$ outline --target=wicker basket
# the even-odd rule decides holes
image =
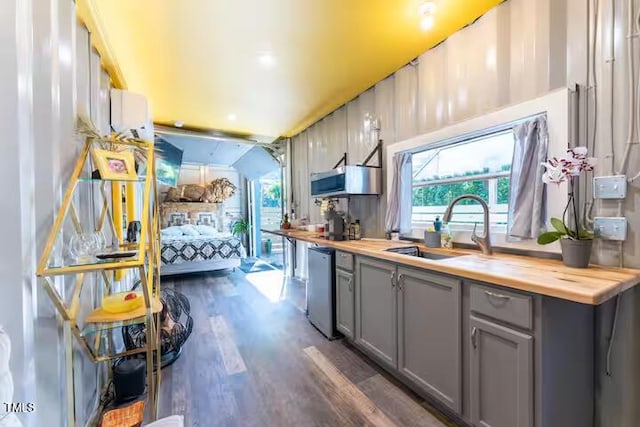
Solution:
[[[141,400],[130,405],[108,411],[103,415],[101,427],[135,427],[141,425],[144,415],[145,402]]]

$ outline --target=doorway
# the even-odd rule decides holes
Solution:
[[[282,169],[277,169],[251,182],[251,213],[253,226],[252,231],[252,252],[255,257],[278,269],[284,269],[285,239],[268,233],[264,233],[260,230],[276,230],[280,228],[284,211]]]

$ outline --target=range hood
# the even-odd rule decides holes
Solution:
[[[381,176],[381,168],[375,167],[352,165],[338,167],[328,172],[316,173],[311,173],[311,197],[345,197],[359,195],[379,195],[382,193]]]

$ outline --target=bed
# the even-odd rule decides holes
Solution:
[[[161,230],[161,275],[180,274],[211,271],[239,267],[242,259],[247,257],[246,250],[241,240],[228,233],[220,233],[213,227],[206,225],[195,225],[188,224],[180,226],[172,226]]]

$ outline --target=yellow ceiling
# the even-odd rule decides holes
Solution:
[[[156,122],[172,123],[178,119],[189,126],[268,136],[293,135],[401,67],[415,57],[483,14],[502,0],[436,0],[435,26],[424,32],[420,27],[419,0],[118,0],[87,0],[104,45],[115,62],[111,67],[121,70],[127,89],[148,95]],[[271,54],[275,60],[269,67],[260,64],[260,55]],[[236,114],[236,120],[229,120],[230,114]]]

